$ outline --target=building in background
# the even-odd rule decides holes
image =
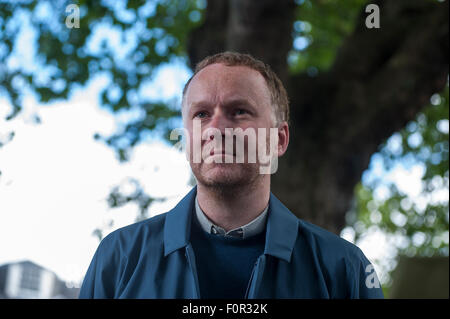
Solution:
[[[55,273],[30,261],[19,262],[11,263],[0,266],[0,298],[7,299],[11,298],[20,299],[68,299],[77,298],[79,293],[79,288],[69,288],[64,281],[60,280]]]

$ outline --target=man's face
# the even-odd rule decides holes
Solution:
[[[271,98],[265,80],[259,72],[250,68],[242,66],[226,66],[222,64],[212,64],[201,70],[192,80],[185,95],[183,114],[184,125],[189,133],[190,145],[189,161],[194,174],[200,184],[209,186],[222,187],[230,187],[248,184],[253,182],[260,176],[259,171],[260,163],[257,155],[255,163],[248,162],[248,139],[245,139],[244,163],[236,163],[236,146],[231,154],[222,154],[210,146],[220,144],[224,153],[225,128],[235,129],[240,128],[244,131],[249,128],[254,130],[257,138],[259,128],[265,128],[267,132],[265,139],[269,134],[270,129],[274,123],[274,116],[271,105]],[[194,120],[201,124],[201,132],[203,137],[201,141],[201,149],[204,154],[200,163],[193,160],[193,134]],[[222,136],[210,135],[211,129],[215,129],[220,132]],[[225,163],[227,157],[234,163]],[[258,143],[256,139],[256,151],[258,151]],[[223,141],[218,141],[221,137]]]

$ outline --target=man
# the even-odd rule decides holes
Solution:
[[[101,242],[89,267],[80,292],[80,298],[384,298],[377,277],[372,266],[359,248],[331,233],[295,217],[270,191],[270,177],[277,158],[285,153],[289,142],[289,111],[287,94],[281,82],[268,66],[246,54],[226,52],[206,58],[198,64],[194,74],[185,86],[182,103],[183,122],[188,134],[187,155],[198,184],[176,207],[166,213],[112,232]],[[237,150],[244,146],[244,153]]]

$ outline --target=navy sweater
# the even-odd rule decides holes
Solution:
[[[245,297],[251,274],[257,259],[264,252],[265,240],[265,230],[257,235],[242,239],[211,234],[204,231],[201,227],[196,217],[194,215],[192,224],[191,243],[194,250],[200,289],[200,297],[204,299],[212,298],[221,299],[241,299]]]

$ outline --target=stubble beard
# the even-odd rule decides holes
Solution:
[[[191,168],[197,180],[197,183],[219,195],[222,195],[227,197],[243,191],[244,190],[250,190],[256,186],[263,175],[259,175],[259,164],[255,163],[239,163],[219,164],[215,163],[207,164],[203,163],[195,164],[191,163]]]
[[[203,160],[199,163],[194,163],[191,156],[190,161],[190,166],[198,184],[210,190],[211,192],[224,199],[229,198],[243,192],[250,192],[264,183],[264,179],[268,177],[268,175],[261,174],[260,170],[261,164],[258,158],[256,158],[256,163],[248,163],[248,155],[247,153],[244,159],[244,163],[236,163],[236,158],[233,159],[233,163],[225,163],[223,158],[221,163],[205,163]],[[270,153],[270,141],[269,136],[266,136],[266,153]],[[244,145],[247,152],[248,150],[248,145]],[[234,150],[236,149],[236,145],[232,145]],[[258,148],[256,148],[256,152],[258,152]]]

